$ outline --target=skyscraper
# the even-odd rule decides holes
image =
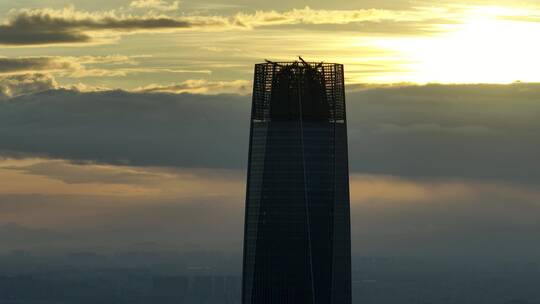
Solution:
[[[351,304],[350,223],[348,161],[343,65],[326,63],[309,63],[302,60],[298,62],[278,63],[268,62],[255,65],[255,73],[252,108],[245,223],[242,299],[243,304]]]

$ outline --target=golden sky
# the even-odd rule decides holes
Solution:
[[[540,81],[540,60],[536,57],[540,52],[540,44],[535,38],[540,35],[540,7],[533,2],[487,1],[460,2],[455,1],[336,1],[331,5],[321,1],[276,3],[270,6],[264,1],[171,1],[161,0],[89,1],[1,1],[0,6],[2,24],[0,28],[0,77],[32,73],[49,75],[55,86],[82,90],[121,89],[153,92],[234,93],[249,94],[252,75],[252,65],[266,58],[274,60],[291,60],[300,55],[309,60],[335,61],[346,64],[346,83],[503,83]]]

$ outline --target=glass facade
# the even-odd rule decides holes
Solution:
[[[348,175],[347,136],[343,76],[343,66],[338,64],[296,62],[288,63],[268,63],[256,64],[252,111],[245,222],[242,300],[244,304],[288,303],[293,304],[351,303],[349,180]]]

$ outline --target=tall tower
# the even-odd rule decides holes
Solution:
[[[300,58],[301,62],[268,62],[255,65],[245,218],[242,304],[351,304],[350,215],[347,137],[343,65],[339,64],[305,62]]]

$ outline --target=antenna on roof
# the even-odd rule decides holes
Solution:
[[[271,61],[267,59],[265,59],[265,62],[269,64],[271,64],[275,66],[280,66],[279,63],[272,61]]]

